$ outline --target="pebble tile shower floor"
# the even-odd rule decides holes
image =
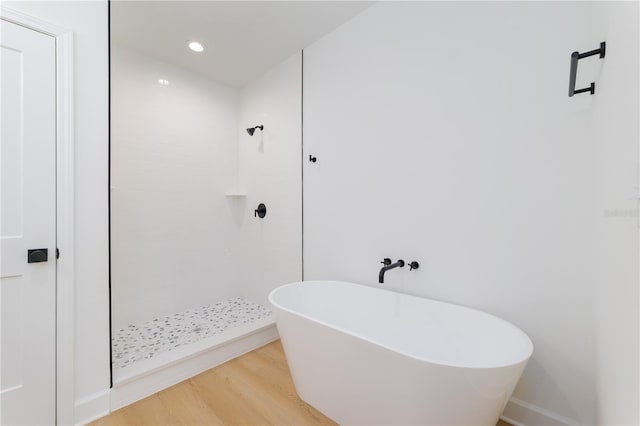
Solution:
[[[150,359],[159,354],[221,333],[231,328],[250,323],[267,317],[272,314],[269,309],[241,298],[235,298],[178,313],[131,325],[114,331],[112,340],[113,360],[113,367],[123,369],[138,361]]]

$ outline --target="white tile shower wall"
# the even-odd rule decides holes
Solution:
[[[232,208],[224,194],[236,176],[238,94],[236,90],[175,66],[118,46],[112,46],[112,190],[112,315],[114,329],[201,305],[241,295],[234,256],[238,230]],[[169,80],[167,87],[158,83],[159,79]]]
[[[242,296],[268,307],[267,294],[278,285],[301,280],[301,219],[301,54],[297,53],[240,90],[240,106],[238,138],[238,155],[239,186],[248,190],[247,198],[232,200],[234,207],[244,214],[236,216],[240,219],[240,240],[242,256],[238,270],[241,282],[251,283]],[[253,212],[259,203],[266,203],[267,215],[264,219],[255,218]],[[246,129],[261,124],[265,126],[264,132],[257,131],[252,137],[247,134]]]
[[[397,269],[387,273],[385,288],[476,307],[507,319],[524,329],[535,343],[534,354],[514,395],[519,399],[581,424],[595,423],[594,272],[594,148],[590,129],[591,109],[598,96],[567,97],[569,53],[596,48],[601,40],[592,33],[593,9],[589,3],[521,2],[382,2],[375,5],[304,50],[304,155],[317,155],[318,163],[304,163],[305,279],[342,279],[375,286],[382,257],[421,262],[419,270]],[[581,61],[578,85],[586,84],[596,77],[602,61]]]
[[[108,390],[109,386],[109,319],[108,286],[108,197],[107,189],[108,175],[108,14],[107,1],[98,0],[89,2],[61,1],[3,1],[2,5],[66,28],[74,32],[75,150],[76,157],[75,174],[76,193],[75,198],[76,237],[75,330],[76,349],[75,354],[75,401],[81,401]]]
[[[593,123],[596,149],[597,191],[597,264],[596,279],[597,381],[598,385],[597,424],[640,425],[639,340],[640,336],[639,267],[640,255],[639,251],[638,202],[640,191],[638,171],[640,128],[639,84],[640,80],[639,57],[639,2],[601,2],[596,5],[595,40],[607,40],[607,54],[597,81],[597,88]]]

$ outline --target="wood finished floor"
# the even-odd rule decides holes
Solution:
[[[159,426],[232,425],[335,425],[336,423],[300,399],[296,393],[280,341],[276,341],[187,380],[110,414],[92,423],[92,426],[130,426],[155,425]],[[508,424],[500,421],[497,426],[508,426]]]

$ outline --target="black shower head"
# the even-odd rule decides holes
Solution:
[[[248,128],[246,129],[249,135],[252,137],[256,129],[260,129],[261,131],[265,128],[264,127],[263,125],[259,125],[252,128]]]

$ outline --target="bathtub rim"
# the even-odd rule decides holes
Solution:
[[[527,363],[533,354],[534,347],[533,343],[527,334],[517,326],[506,320],[490,313],[477,309],[457,304],[399,292],[383,288],[377,288],[372,286],[344,281],[330,280],[309,280],[289,283],[279,286],[271,291],[268,296],[268,301],[274,308],[319,324],[348,335],[381,347],[392,352],[397,353],[418,361],[440,366],[449,367],[471,369],[494,369],[507,368],[517,366],[523,363]],[[527,351],[528,355],[515,362],[506,363],[487,366],[476,366],[444,362],[418,356],[382,343],[368,337],[357,334],[342,327],[336,326],[302,313],[286,308],[274,302],[273,295],[280,290],[286,288],[311,283],[334,283],[369,288],[377,291],[381,291],[411,298],[423,299],[434,303],[446,305],[465,310],[469,310],[478,313],[489,316],[495,319],[509,327],[514,329],[523,336],[528,344]],[[279,320],[276,314],[276,325]]]

